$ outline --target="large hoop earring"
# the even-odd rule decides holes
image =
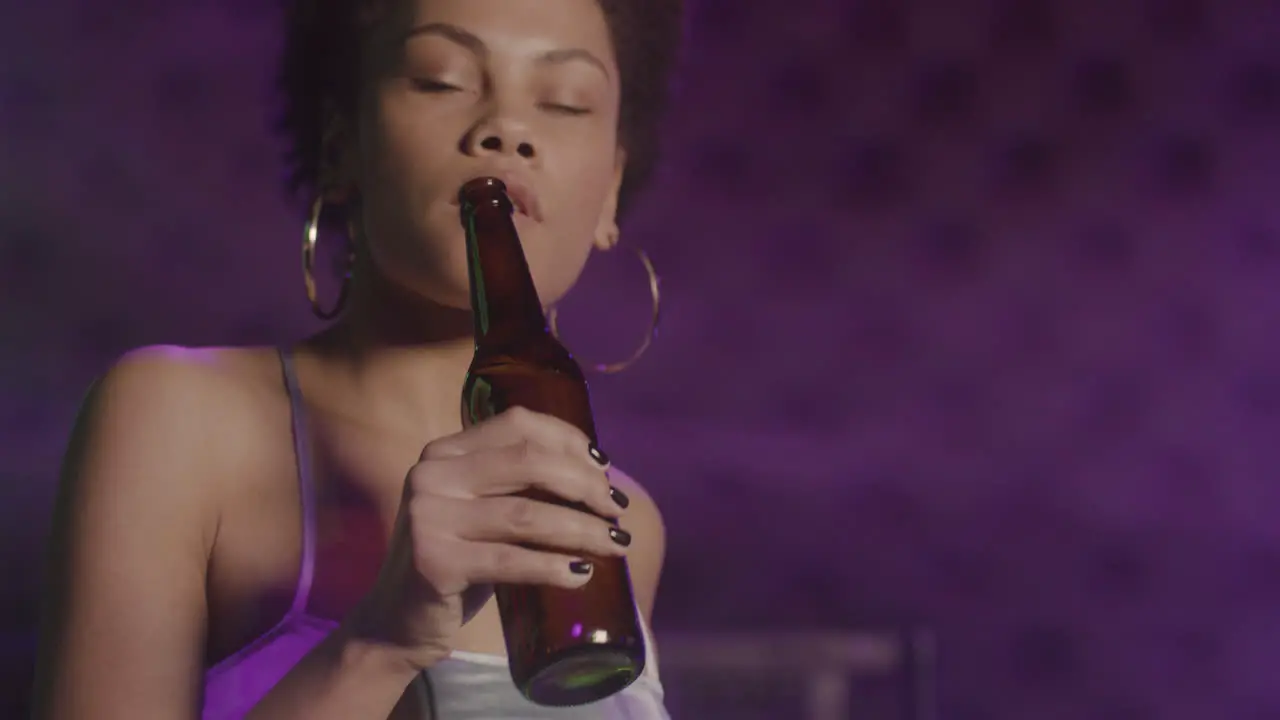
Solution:
[[[657,335],[660,322],[661,296],[660,289],[660,278],[651,260],[645,251],[639,248],[629,248],[641,262],[648,276],[650,293],[652,300],[650,321],[642,342],[630,356],[623,360],[611,363],[588,363],[589,369],[602,374],[614,374],[625,370],[637,361],[648,349]],[[548,311],[548,323],[550,331],[557,340],[561,340],[557,325],[557,308],[553,305]]]
[[[333,308],[326,310],[320,305],[314,274],[315,254],[321,216],[325,203],[323,194],[314,201],[309,219],[305,226],[302,249],[302,267],[305,290],[313,313],[319,318],[326,321],[336,318],[344,308],[347,298],[355,260],[354,243],[349,249],[338,297]]]

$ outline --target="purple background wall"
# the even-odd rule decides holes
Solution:
[[[692,52],[663,174],[623,237],[648,248],[665,273],[667,329],[640,367],[594,386],[611,452],[652,488],[669,517],[672,551],[660,609],[660,629],[858,626],[871,621],[924,621],[937,628],[942,654],[944,716],[956,720],[1000,718],[1279,718],[1280,466],[1280,60],[1280,5],[1273,0],[914,0],[700,0]],[[275,150],[263,129],[274,25],[269,2],[3,2],[0,80],[0,446],[0,630],[23,632],[35,616],[34,574],[62,442],[84,386],[120,351],[143,342],[266,342],[311,328],[295,263],[299,225],[278,195]],[[594,319],[615,321],[604,336],[575,343],[585,355],[620,351],[642,325],[643,284],[620,255],[600,260],[564,312],[568,337]]]

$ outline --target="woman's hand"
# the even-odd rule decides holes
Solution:
[[[449,655],[456,632],[489,600],[494,583],[580,587],[590,579],[592,568],[582,555],[623,556],[631,539],[610,521],[619,517],[629,500],[610,485],[606,477],[607,461],[577,428],[551,417],[517,407],[481,424],[429,444],[407,476],[401,505],[386,559],[372,591],[348,620],[346,631],[355,638],[395,646],[412,668],[422,670]],[[522,496],[526,494],[580,504],[591,513]]]

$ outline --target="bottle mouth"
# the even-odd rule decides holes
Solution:
[[[502,194],[507,194],[507,185],[501,178],[483,176],[469,180],[463,184],[459,190],[458,197],[460,202],[471,203]]]
[[[536,221],[541,221],[541,213],[536,195],[517,179],[492,176],[482,176],[468,181],[462,185],[458,195],[458,204],[464,208],[494,207],[521,214]]]

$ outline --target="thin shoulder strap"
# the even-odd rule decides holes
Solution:
[[[311,445],[307,427],[305,405],[292,356],[287,349],[281,348],[278,352],[281,363],[286,391],[290,404],[293,442],[301,507],[302,545],[299,574],[290,614],[305,613],[314,577],[316,548],[316,499],[313,478]]]

